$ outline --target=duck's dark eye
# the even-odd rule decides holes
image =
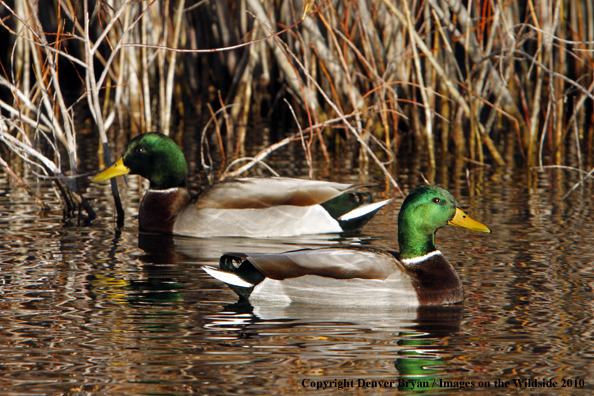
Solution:
[[[439,198],[434,198],[432,201],[437,204],[441,203],[441,199]]]
[[[138,153],[142,153],[144,152],[144,148],[142,147],[138,147],[137,149],[136,147],[136,152]]]

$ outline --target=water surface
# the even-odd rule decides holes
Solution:
[[[563,196],[576,180],[573,175],[559,171],[519,174],[485,170],[480,178],[439,174],[436,181],[451,190],[472,217],[492,227],[493,235],[483,235],[448,226],[437,233],[437,245],[455,266],[466,288],[466,302],[460,307],[421,310],[343,309],[322,306],[256,307],[238,305],[235,293],[200,269],[203,264],[216,265],[221,252],[272,252],[334,244],[361,244],[397,248],[395,221],[402,198],[387,207],[357,236],[330,235],[280,239],[213,238],[201,239],[138,234],[136,215],[144,189],[135,176],[122,185],[127,214],[126,225],[118,230],[113,221],[113,210],[107,185],[89,186],[88,194],[100,217],[90,225],[63,222],[60,205],[50,185],[26,178],[33,190],[49,202],[52,209],[46,214],[4,173],[0,174],[0,382],[3,394],[70,394],[94,392],[98,394],[322,394],[339,392],[392,395],[399,386],[402,392],[453,394],[466,387],[482,394],[524,393],[513,380],[529,380],[530,393],[592,394],[594,382],[593,294],[594,276],[592,188],[589,184],[563,201]],[[351,169],[317,174],[340,181],[378,180],[380,185],[372,190],[378,198],[390,197],[380,176]],[[404,169],[403,188],[407,191],[422,182],[416,169]]]

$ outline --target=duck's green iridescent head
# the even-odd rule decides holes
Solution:
[[[438,186],[432,185],[424,185],[413,190],[405,199],[400,210],[398,220],[398,234],[400,257],[404,259],[419,257],[436,250],[435,243],[435,234],[438,229],[446,225],[452,225],[480,232],[491,232],[489,228],[467,216],[460,208],[456,200],[450,192]]]
[[[118,161],[95,177],[92,182],[104,181],[120,175],[131,174],[137,174],[146,178],[150,181],[150,188],[154,190],[161,190],[176,187],[182,187],[186,186],[187,170],[187,164],[183,153],[172,139],[160,133],[146,133],[136,137],[130,141],[123,155]]]

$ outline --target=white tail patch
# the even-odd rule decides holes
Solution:
[[[393,199],[389,199],[384,201],[363,205],[341,216],[338,220],[342,221],[346,221],[358,218],[366,215],[372,212],[377,210],[383,206],[393,201]]]
[[[225,283],[241,287],[249,288],[255,286],[252,284],[247,282],[235,274],[231,272],[223,271],[219,269],[213,267],[207,266],[202,266],[203,270],[213,277]]]

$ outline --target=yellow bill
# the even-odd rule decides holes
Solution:
[[[124,165],[122,157],[111,166],[100,173],[92,179],[92,182],[99,182],[107,180],[112,178],[118,176],[124,175],[129,173],[130,169]]]
[[[454,216],[447,224],[459,227],[468,229],[473,231],[491,233],[491,231],[488,227],[481,223],[471,218],[467,215],[461,209],[457,208]]]

